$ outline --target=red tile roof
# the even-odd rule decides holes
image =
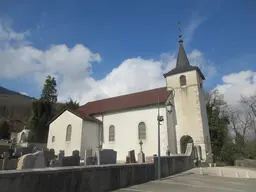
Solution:
[[[89,102],[78,109],[79,112],[82,113],[81,112],[85,115],[90,115],[104,113],[108,112],[134,108],[157,104],[158,100],[158,96],[159,97],[159,101],[160,103],[164,103],[168,97],[169,93],[166,88],[167,87],[161,87],[163,88],[159,88],[140,92],[124,95],[105,99]]]
[[[99,124],[103,123],[101,121],[87,114],[86,114],[82,111],[74,111],[66,108],[64,109],[55,116],[52,120],[47,123],[47,125],[49,125],[55,120],[63,113],[66,111],[70,111],[68,112],[72,113],[77,116],[86,121],[89,121],[94,122]]]

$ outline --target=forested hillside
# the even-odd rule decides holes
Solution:
[[[25,120],[25,122],[30,115],[31,115],[31,111],[32,103],[35,99],[28,96],[26,96],[14,91],[6,89],[6,88],[0,86],[0,119],[16,119]]]

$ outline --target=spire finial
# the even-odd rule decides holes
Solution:
[[[182,36],[182,32],[180,28],[181,27],[178,27],[179,33],[179,43],[183,43]],[[178,22],[178,26],[180,26],[180,22]]]

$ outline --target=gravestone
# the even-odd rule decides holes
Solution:
[[[80,151],[76,150],[72,152],[73,155],[71,156],[63,157],[61,161],[60,159],[61,163],[61,166],[79,166],[80,164],[80,159],[79,152]]]
[[[79,151],[78,150],[74,150],[72,153],[72,156],[79,156]]]
[[[32,154],[27,154],[22,156],[18,159],[17,170],[26,169],[43,168],[45,168],[46,167],[44,154],[43,153],[42,151],[39,151]]]
[[[86,150],[85,151],[84,165],[92,165],[93,164],[93,160],[92,149],[91,148]]]
[[[60,162],[61,167],[62,165],[61,162],[62,164],[62,160],[65,156],[65,154],[64,150],[60,150],[58,155],[58,159]]]
[[[139,144],[140,144],[140,152],[138,154],[138,163],[145,163],[145,154],[143,153],[142,146],[143,144],[142,139]]]
[[[52,161],[55,157],[55,153],[53,149],[50,150],[46,149],[42,152],[44,153],[45,161],[47,167],[49,166],[51,159]]]
[[[135,155],[135,151],[133,150],[132,150],[128,152],[128,157],[129,163],[136,163]]]
[[[104,150],[96,151],[97,161],[98,159],[98,164],[102,165],[107,164],[116,164],[117,152],[112,149],[102,149]]]
[[[60,167],[61,165],[61,164],[60,160],[56,159],[52,159],[54,160],[50,160],[49,167]]]

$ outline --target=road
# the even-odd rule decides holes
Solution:
[[[256,179],[227,178],[223,177],[204,175],[196,174],[189,172],[173,176],[163,179],[160,181],[154,181],[143,184],[117,190],[117,191],[122,192],[196,192],[200,191],[215,192],[223,192],[227,191],[238,192],[256,192]]]

